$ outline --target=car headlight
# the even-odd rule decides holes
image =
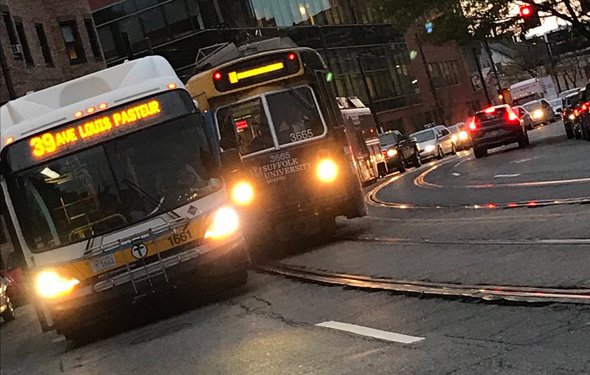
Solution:
[[[452,140],[452,142],[457,142],[458,138],[457,135],[453,134],[451,138]]]
[[[536,119],[540,119],[544,117],[544,114],[542,110],[538,109],[533,112],[533,117]]]
[[[575,120],[576,116],[573,114],[572,113],[569,117],[570,120]]]
[[[331,159],[323,159],[317,164],[316,171],[316,175],[319,180],[324,183],[330,183],[335,181],[338,175],[338,165]]]
[[[254,189],[251,183],[245,181],[241,181],[235,184],[231,190],[231,198],[234,203],[239,206],[247,206],[253,201],[254,197]]]
[[[461,131],[459,134],[459,139],[464,141],[468,139],[468,135],[466,131]]]
[[[431,152],[435,150],[435,146],[433,145],[427,145],[425,148],[425,152]]]
[[[220,208],[212,214],[212,219],[205,233],[204,239],[218,240],[223,239],[235,234],[239,229],[240,225],[239,221],[239,217],[235,209],[226,206]]]
[[[395,149],[389,149],[387,152],[387,156],[391,158],[396,156],[398,153],[399,152]]]
[[[36,276],[36,290],[39,295],[44,298],[54,298],[69,294],[80,281],[75,278],[68,278],[60,276],[56,271],[43,271]]]

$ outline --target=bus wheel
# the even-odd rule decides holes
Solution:
[[[378,171],[379,177],[384,177],[388,174],[388,170],[386,164],[387,163],[380,163],[377,168],[378,168]]]
[[[400,157],[400,159],[397,170],[398,168],[399,173],[404,173],[406,172],[406,168],[405,167],[403,158]]]
[[[336,217],[331,214],[327,214],[320,218],[320,226],[322,234],[327,235],[333,234],[335,232],[336,228]]]
[[[422,164],[420,156],[418,151],[416,151],[413,156],[412,159],[412,165],[416,168],[420,167]]]

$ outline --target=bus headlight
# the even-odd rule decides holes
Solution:
[[[232,188],[231,193],[231,198],[234,203],[239,206],[246,206],[250,204],[254,198],[254,190],[253,185],[246,181],[240,181]]]
[[[316,175],[319,180],[324,183],[330,183],[335,181],[338,175],[338,166],[333,160],[329,159],[322,159],[318,164],[316,168]]]
[[[72,278],[67,278],[60,276],[56,271],[43,271],[36,276],[36,288],[39,295],[44,298],[54,298],[69,294],[73,290],[75,286],[79,284],[79,280]]]
[[[398,151],[394,149],[389,149],[387,152],[387,156],[391,158],[395,157],[398,153]]]
[[[205,233],[205,239],[219,240],[230,236],[236,233],[240,226],[239,217],[235,209],[228,207],[221,207],[213,214],[210,224]]]
[[[467,140],[468,136],[467,132],[463,130],[459,134],[459,139],[463,141]]]

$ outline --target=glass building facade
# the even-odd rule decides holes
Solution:
[[[195,58],[199,49],[223,42],[242,42],[262,37],[288,36],[298,45],[314,48],[320,52],[334,74],[338,96],[358,96],[367,104],[372,102],[377,111],[394,110],[419,101],[419,93],[413,77],[407,49],[403,37],[381,18],[379,12],[369,6],[370,2],[365,0],[129,0],[115,2],[108,0],[90,0],[94,19],[107,63],[112,66],[126,59],[154,53],[165,56],[173,65],[183,80],[187,80],[193,75]]]

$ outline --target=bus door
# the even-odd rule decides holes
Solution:
[[[365,141],[362,129],[356,123],[355,125],[354,117],[345,115],[344,119],[346,126],[346,135],[357,170],[360,179],[363,184],[373,181],[378,177],[377,171],[373,168],[373,164],[371,160],[371,151]]]

